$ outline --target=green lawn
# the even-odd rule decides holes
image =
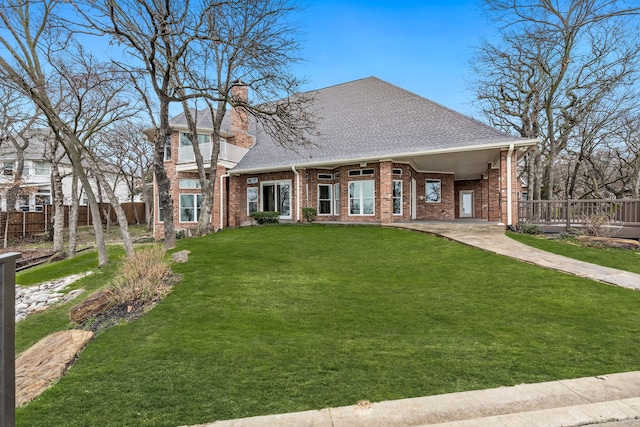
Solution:
[[[190,249],[190,262],[173,266],[184,278],[171,294],[139,321],[107,330],[88,346],[68,374],[41,397],[16,413],[19,426],[172,426],[211,422],[215,420],[355,404],[359,400],[377,401],[635,370],[640,369],[637,339],[640,329],[640,293],[561,274],[421,233],[376,227],[345,227],[313,225],[230,229],[204,238],[178,240],[178,249]]]
[[[584,247],[573,241],[561,241],[550,239],[543,235],[531,235],[515,233],[507,233],[507,236],[524,244],[550,252],[579,260],[604,266],[628,271],[640,274],[640,251],[626,249],[604,248]]]

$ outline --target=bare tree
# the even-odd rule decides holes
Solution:
[[[308,134],[314,130],[316,122],[310,108],[313,101],[312,95],[296,93],[302,81],[289,72],[289,67],[299,60],[296,39],[297,31],[288,18],[298,7],[289,0],[273,0],[268,2],[256,0],[236,0],[217,4],[205,11],[204,35],[195,38],[194,47],[185,58],[184,67],[177,75],[178,81],[183,100],[183,111],[188,123],[203,195],[202,208],[198,224],[197,234],[202,235],[209,231],[214,196],[221,127],[223,119],[230,105],[242,119],[248,121],[250,116],[268,134],[285,147],[293,149],[297,146],[309,143]],[[208,114],[213,127],[210,157],[205,159],[199,149],[197,124],[199,114]],[[199,111],[196,105],[203,100],[207,108]]]
[[[135,201],[136,194],[141,194],[146,205],[151,205],[153,195],[149,196],[149,191],[145,191],[148,182],[147,178],[152,166],[153,154],[152,147],[144,137],[144,126],[134,121],[129,120],[119,123],[97,137],[93,149],[98,156],[107,161],[116,168],[120,177],[127,184],[131,202]],[[134,210],[136,224],[140,224],[140,220],[137,216],[137,210]]]
[[[522,128],[522,113],[532,98],[537,100],[535,117],[541,141],[536,151],[531,154],[529,181],[535,198],[549,199],[557,192],[556,163],[573,138],[577,136],[576,128],[591,118],[594,111],[614,94],[626,92],[626,88],[636,83],[638,76],[639,46],[636,42],[636,29],[631,19],[640,13],[640,6],[625,7],[615,0],[569,0],[554,2],[543,0],[486,0],[489,12],[504,22],[500,45],[485,43],[475,59],[475,68],[480,76],[475,85],[480,110],[495,121],[506,123],[513,121]],[[489,56],[493,50],[500,51],[502,60],[496,61]],[[511,81],[512,92],[503,92],[504,80]],[[514,100],[518,107],[506,110],[500,106],[513,104]],[[516,125],[511,130],[520,131]],[[535,74],[533,81],[527,78]]]
[[[7,0],[0,4],[0,28],[7,29],[0,34],[0,44],[4,52],[0,59],[0,71],[4,80],[34,102],[45,117],[56,138],[64,148],[87,195],[91,209],[98,252],[99,265],[105,264],[108,260],[97,202],[83,164],[85,156],[84,140],[114,121],[127,115],[126,105],[117,98],[117,85],[108,86],[113,80],[114,72],[92,67],[96,63],[75,43],[67,27],[56,24],[57,18],[55,14],[58,9],[66,7],[67,2],[53,0],[33,1]],[[126,236],[123,229],[123,239],[127,252],[134,252]],[[88,160],[90,167],[97,169],[95,162]],[[82,89],[75,92],[69,92],[74,88]]]

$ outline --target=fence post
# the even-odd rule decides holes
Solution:
[[[2,362],[2,368],[0,371],[1,393],[0,397],[1,403],[1,408],[0,421],[2,426],[11,427],[15,427],[15,277],[16,259],[20,258],[21,253],[8,253],[0,256],[0,318],[1,323],[0,327],[1,331],[0,338],[0,358]]]
[[[570,212],[571,206],[571,200],[569,199],[567,199],[566,204],[566,231],[569,232],[571,227],[570,228],[571,220],[571,216]]]

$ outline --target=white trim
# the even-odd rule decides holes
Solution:
[[[196,196],[200,196],[202,201],[202,193],[179,193],[178,196],[179,207],[178,216],[178,223],[197,223],[199,219],[199,215],[200,213],[198,209],[198,202],[197,204],[198,197]],[[194,221],[182,221],[182,196],[193,196]],[[200,210],[202,207],[200,205]]]
[[[460,190],[459,193],[459,217],[462,218],[474,218],[475,216],[475,194],[474,190]],[[464,207],[463,199],[463,195],[465,194],[470,194],[471,196],[471,211],[470,215],[463,215],[463,205]]]
[[[301,210],[300,203],[300,177],[299,173],[296,169],[295,166],[292,166],[292,170],[296,177],[296,221],[300,223],[300,214]],[[290,209],[292,208],[290,205]]]
[[[250,201],[249,196],[249,190],[255,190],[256,192],[256,197],[255,201],[256,205],[256,213],[259,209],[260,205],[259,200],[260,202],[259,195],[259,187],[246,187],[247,192],[246,193],[246,202],[247,200],[246,212],[248,216],[252,213],[249,208]]]
[[[392,212],[392,215],[397,216],[402,216],[403,214],[403,196],[404,198],[403,189],[403,180],[399,179],[396,179],[392,180],[392,211],[394,206],[393,202],[397,198],[393,196],[393,190],[396,182],[400,183],[400,194],[399,198],[400,202],[400,212],[398,213]]]
[[[440,179],[434,179],[426,178],[425,181],[425,202],[428,203],[442,203],[442,180]],[[427,185],[429,181],[434,182],[438,182],[439,184],[440,189],[439,194],[439,200],[435,201],[428,200],[427,189]]]
[[[275,186],[283,184],[288,184],[289,188],[289,215],[280,215],[280,219],[292,219],[293,217],[292,212],[293,210],[291,193],[292,189],[292,180],[286,180],[260,181],[260,188],[259,201],[260,199],[259,207],[259,211],[264,211],[264,203],[263,190],[264,186],[268,186],[273,185]],[[276,200],[277,204],[279,205],[281,201]]]
[[[338,182],[333,184],[333,212],[334,216],[339,216],[340,214],[340,183]]]
[[[511,226],[513,221],[512,216],[513,215],[512,210],[512,173],[511,168],[512,164],[511,157],[514,150],[514,144],[511,144],[508,151],[507,156],[506,162],[507,174],[507,226]]]
[[[417,182],[415,178],[412,178],[411,183],[411,219],[413,220],[417,219]]]
[[[356,181],[347,181],[347,192],[348,200],[347,199],[348,206],[348,216],[375,216],[376,199],[375,184],[375,180],[358,180]],[[373,187],[373,212],[369,214],[361,213],[351,213],[351,199],[350,190],[351,184],[362,184],[368,182],[372,183]],[[363,210],[364,205],[363,185],[360,188],[359,202],[360,200],[360,212],[364,211]]]

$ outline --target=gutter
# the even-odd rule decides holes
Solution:
[[[300,203],[300,177],[299,173],[295,168],[295,166],[292,166],[291,168],[296,177],[296,221],[300,223],[300,210],[301,212]]]
[[[219,183],[220,189],[219,188],[220,194],[220,210],[219,214],[220,218],[220,225],[219,229],[222,230],[224,227],[224,193],[223,188],[224,178],[228,178],[231,174],[227,173],[220,176],[220,185]]]
[[[507,154],[506,164],[507,170],[507,226],[512,228],[512,218],[513,214],[512,209],[512,200],[513,196],[512,187],[512,160],[511,160],[514,149],[514,144],[509,145],[509,150]]]

